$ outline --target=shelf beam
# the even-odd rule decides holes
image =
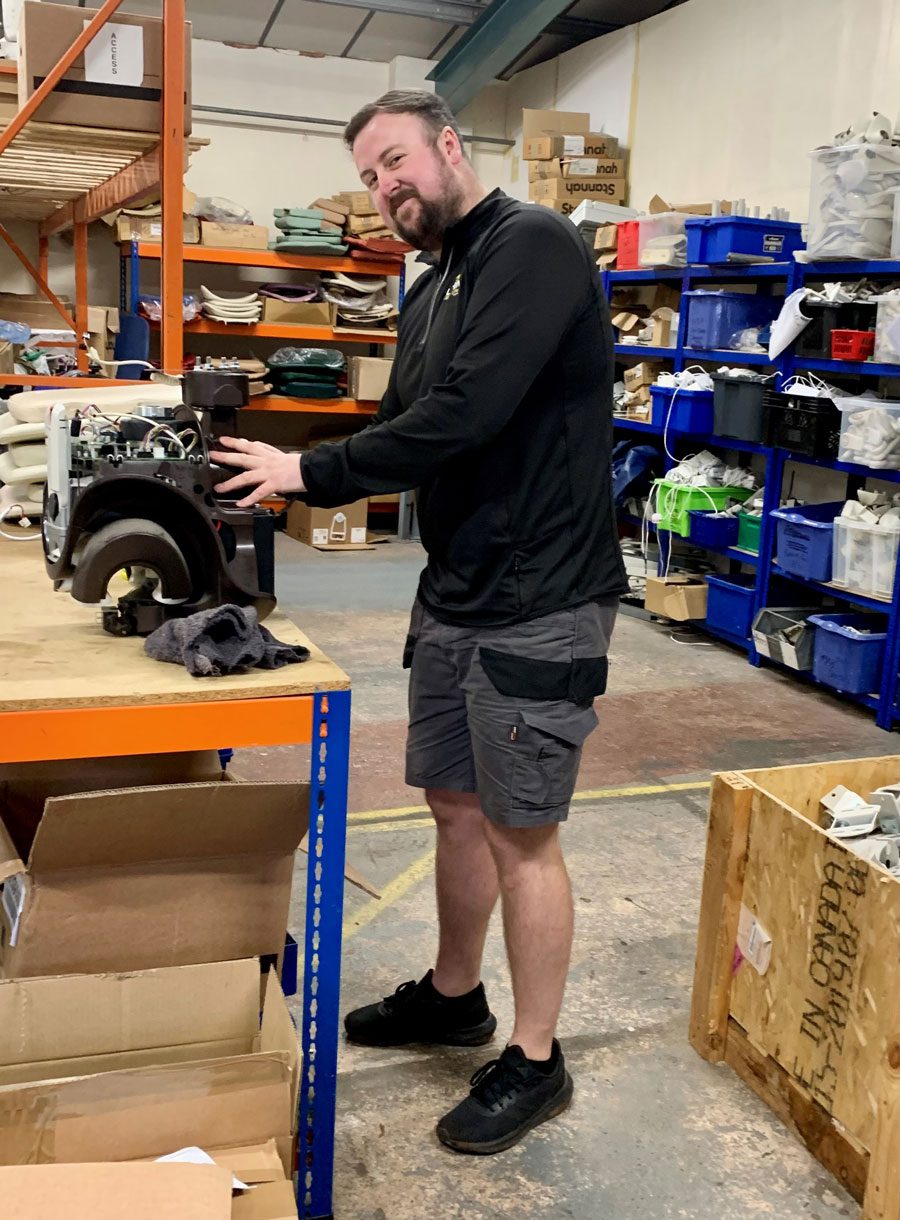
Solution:
[[[291,270],[331,271],[387,277],[400,275],[403,267],[402,256],[394,262],[350,258],[307,255],[291,255],[272,250],[230,249],[197,245],[185,245],[183,251],[184,261],[220,265]],[[161,256],[160,244],[142,241],[136,243],[138,258],[158,261]],[[121,243],[121,252],[124,258],[130,255],[132,243]]]
[[[90,189],[84,196],[61,207],[40,224],[41,238],[46,238],[72,227],[77,223],[90,223],[116,209],[128,206],[157,187],[160,181],[160,150],[156,146],[102,183]]]

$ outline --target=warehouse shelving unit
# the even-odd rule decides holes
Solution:
[[[0,688],[0,763],[135,754],[150,754],[219,748],[310,744],[310,822],[300,1039],[303,1056],[298,1122],[297,1201],[302,1220],[331,1220],[350,715],[349,679],[314,647],[311,661],[247,688],[246,680],[201,689],[188,674],[169,667],[164,681],[136,640],[134,672],[129,676],[121,660],[129,642],[105,636],[75,603],[52,593],[42,566],[9,545],[0,554],[10,589],[28,605],[17,613],[10,607],[2,633],[8,663]],[[34,114],[122,0],[104,0],[101,7],[0,137],[0,239],[4,240],[77,338],[79,369],[87,370],[87,355],[79,345],[87,329],[87,225],[159,188],[163,202],[162,244],[153,248],[162,265],[161,366],[181,369],[183,272],[182,192],[185,155],[207,141],[184,138],[185,0],[163,0],[163,95],[160,133],[134,133],[36,122]],[[47,283],[50,236],[70,229],[74,235],[75,310],[72,316]],[[135,381],[1,374],[0,384],[35,387],[146,384]],[[25,219],[39,224],[39,256],[36,268],[5,229],[3,219]],[[297,630],[276,613],[269,622],[283,639]],[[367,404],[346,401],[348,414],[370,414]],[[259,410],[292,409],[271,398],[258,403]],[[316,399],[304,409],[323,412],[325,405]],[[362,270],[354,259],[340,269]]]
[[[875,469],[840,461],[813,457],[734,438],[686,433],[669,427],[666,436],[672,442],[759,455],[766,463],[765,490],[759,554],[755,556],[738,548],[705,548],[755,572],[752,615],[768,604],[771,576],[790,581],[811,593],[888,615],[888,629],[880,690],[863,695],[842,695],[874,712],[878,726],[889,730],[900,724],[898,701],[898,674],[900,670],[900,561],[896,569],[892,598],[883,600],[826,583],[800,579],[777,564],[775,522],[770,513],[778,507],[787,463],[801,463],[846,475],[848,496],[870,479],[900,484],[900,471]],[[680,280],[682,292],[701,282],[719,284],[756,282],[764,292],[783,282],[786,295],[805,284],[848,278],[900,279],[900,261],[887,260],[871,262],[776,263],[747,266],[689,266],[682,269],[603,271],[603,288],[608,298],[617,285]],[[839,376],[900,377],[900,365],[828,360],[797,356],[792,347],[772,362],[766,353],[696,350],[684,346],[688,311],[680,310],[677,342],[671,349],[616,342],[616,357],[670,359],[675,372],[699,362],[721,364],[763,366],[774,373],[777,388],[798,371],[809,370]],[[776,664],[757,652],[751,639],[739,640],[698,621],[696,627],[745,650],[752,665]],[[652,437],[663,437],[664,426],[614,417],[616,430]],[[673,537],[666,531],[657,531],[662,571]],[[812,676],[780,665],[776,667],[802,681],[818,685]],[[642,519],[620,513],[620,520],[639,528]],[[701,544],[686,540],[699,550]],[[668,469],[671,459],[663,457]]]
[[[399,298],[402,303],[405,284],[405,263],[399,259],[396,266],[375,260],[285,254],[272,250],[240,250],[188,245],[182,248],[185,263],[296,271],[339,272],[399,278]],[[237,340],[257,338],[294,342],[367,344],[372,355],[382,346],[396,344],[396,333],[385,331],[354,331],[331,327],[265,323],[228,323],[202,318],[182,325],[182,360],[184,339],[194,335],[215,335]],[[247,409],[304,413],[325,412],[336,415],[373,415],[379,404],[343,398],[307,400],[269,394],[262,407],[260,398],[252,399]],[[152,243],[132,241],[120,243],[120,308],[136,313],[140,294],[140,264],[142,260],[159,260],[161,247]]]

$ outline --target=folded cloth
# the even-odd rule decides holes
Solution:
[[[273,214],[276,219],[288,218],[321,220],[324,214],[322,209],[314,207],[305,208],[299,207],[292,207],[290,208],[273,208]]]
[[[269,249],[281,252],[297,252],[309,254],[320,254],[328,256],[346,254],[347,247],[343,240],[336,234],[319,234],[305,235],[295,234],[275,242],[269,242]]]
[[[276,219],[274,223],[278,230],[285,233],[301,232],[318,232],[321,228],[322,221],[318,219],[285,216]]]
[[[365,251],[371,254],[389,254],[393,257],[400,258],[407,253],[411,252],[413,248],[406,243],[394,238],[352,236],[348,236],[344,239],[351,248]]]
[[[256,609],[229,604],[193,614],[185,618],[168,620],[146,638],[144,648],[148,656],[161,661],[184,665],[192,676],[220,676],[253,667],[271,669],[308,660],[310,653],[305,647],[285,644],[277,640],[268,629],[259,624]]]
[[[316,301],[320,299],[320,292],[317,284],[293,284],[267,283],[259,288],[259,295],[265,297],[291,303],[300,303]]]

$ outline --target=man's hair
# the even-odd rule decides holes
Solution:
[[[445,127],[450,127],[456,134],[462,146],[463,137],[456,118],[443,98],[436,94],[421,90],[394,90],[386,93],[376,100],[361,108],[348,123],[344,131],[344,142],[351,151],[356,139],[364,128],[379,114],[412,114],[417,116],[435,141]]]

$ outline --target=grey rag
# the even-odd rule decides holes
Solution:
[[[310,655],[309,650],[302,646],[285,644],[277,640],[266,627],[259,624],[256,608],[224,605],[179,619],[172,619],[164,623],[146,638],[144,646],[146,654],[157,660],[184,665],[192,676],[220,676],[252,667],[272,669],[307,660]]]

